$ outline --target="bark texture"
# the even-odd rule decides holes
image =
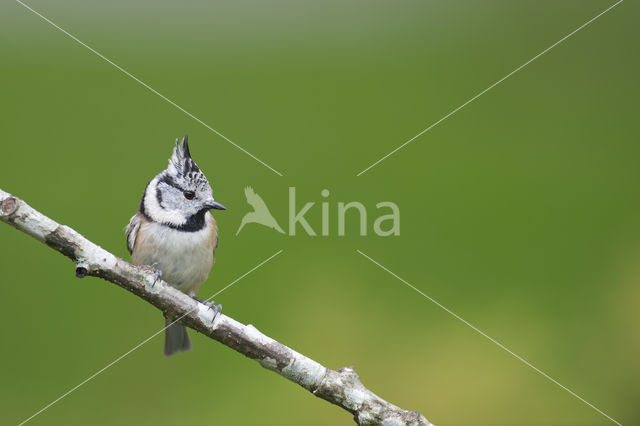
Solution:
[[[76,265],[75,275],[80,278],[87,276],[100,277],[135,294],[174,318],[180,318],[180,323],[214,339],[244,355],[259,362],[264,368],[273,371],[305,388],[315,395],[352,413],[356,422],[361,425],[373,425],[398,426],[402,425],[421,426],[432,425],[419,412],[402,409],[380,398],[365,387],[354,369],[349,367],[332,370],[282,344],[262,333],[252,325],[245,325],[221,313],[213,320],[213,311],[160,280],[153,285],[154,275],[151,268],[133,265],[96,245],[71,228],[57,223],[34,209],[20,199],[0,190],[0,220],[28,234],[71,259]]]

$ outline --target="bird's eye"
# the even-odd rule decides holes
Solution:
[[[191,200],[195,197],[195,193],[192,191],[185,191],[184,193],[184,197],[189,200]]]

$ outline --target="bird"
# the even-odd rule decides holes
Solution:
[[[214,312],[214,319],[222,307],[196,297],[197,290],[207,279],[214,263],[214,256],[218,243],[218,230],[216,222],[210,210],[226,210],[225,206],[216,201],[209,181],[193,159],[189,149],[187,135],[180,142],[177,138],[167,168],[155,176],[147,185],[142,195],[137,212],[131,219],[126,229],[126,242],[133,264],[153,266],[157,280],[160,276],[170,285],[200,302],[207,304]],[[191,349],[191,342],[185,327],[165,314],[165,333],[164,354],[168,356]]]
[[[254,191],[252,187],[245,187],[245,195],[248,203],[253,207],[254,211],[248,213],[242,218],[241,223],[236,233],[236,236],[247,223],[258,223],[278,231],[279,232],[284,234],[284,232],[270,212],[264,200]]]

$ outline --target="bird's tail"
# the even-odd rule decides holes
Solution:
[[[164,352],[165,356],[170,356],[178,352],[187,351],[191,349],[191,342],[186,327],[177,323],[172,324],[173,320],[165,316],[165,338]]]

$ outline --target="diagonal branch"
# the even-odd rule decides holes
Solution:
[[[212,310],[162,281],[152,285],[155,279],[150,267],[134,266],[96,245],[69,227],[61,225],[37,211],[23,201],[0,189],[0,220],[7,223],[55,249],[76,263],[76,276],[81,278],[88,275],[103,278],[133,293],[174,318],[181,318],[181,323],[215,340],[260,363],[264,368],[273,371],[305,388],[315,395],[352,413],[356,422],[361,425],[397,425],[426,426],[431,425],[419,412],[404,410],[382,399],[366,388],[353,368],[349,367],[332,370],[265,335],[251,325],[244,325],[225,315],[220,314],[214,319]]]

